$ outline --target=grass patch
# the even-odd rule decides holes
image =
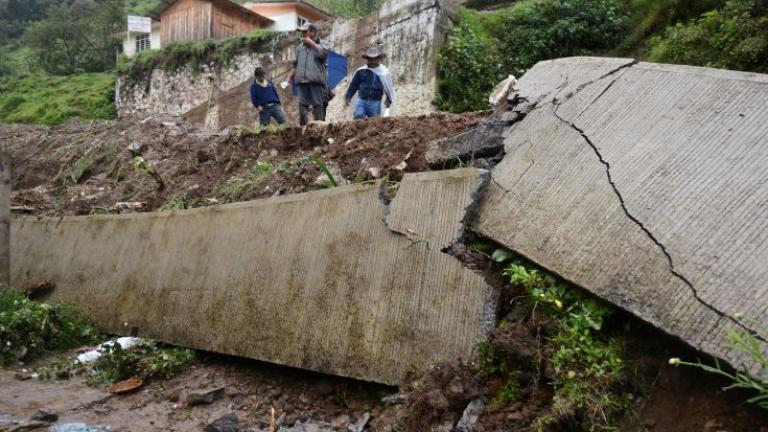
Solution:
[[[281,171],[286,167],[281,164],[276,165],[266,162],[258,162],[251,167],[245,176],[232,178],[226,184],[221,190],[222,202],[229,203],[239,201],[245,194],[254,190],[269,173]]]
[[[278,40],[280,34],[267,30],[261,29],[247,35],[218,40],[209,39],[185,42],[174,42],[162,49],[142,52],[133,58],[122,56],[117,60],[117,73],[132,80],[142,80],[156,68],[175,71],[188,66],[196,73],[200,71],[203,65],[211,65],[218,67],[227,65],[237,55],[245,53],[259,52],[269,47]]]
[[[49,304],[28,299],[24,294],[8,286],[0,285],[0,364],[9,365],[16,361],[29,360],[47,350],[65,349],[96,342],[100,336],[88,319],[72,307],[60,304]]]
[[[554,371],[554,378],[549,384],[555,389],[550,412],[536,419],[531,426],[536,430],[546,430],[567,424],[580,431],[599,431],[616,430],[615,422],[629,407],[633,395],[624,392],[625,372],[621,357],[623,347],[615,333],[603,327],[615,310],[595,299],[591,298],[542,271],[522,264],[513,262],[505,268],[505,274],[513,285],[525,288],[534,314],[543,314],[551,318],[543,321],[548,323],[543,328],[547,350],[547,362]],[[483,342],[478,347],[478,370],[483,374],[500,376],[504,380],[493,402],[499,406],[516,400],[521,391],[520,372],[506,363],[505,359],[498,355],[490,344]],[[509,254],[494,253],[496,262],[511,261]],[[507,325],[503,320],[498,326],[503,329]]]
[[[116,115],[114,100],[114,75],[107,73],[82,73],[68,76],[30,75],[15,75],[0,80],[0,121],[11,123],[26,123],[56,125],[72,118],[89,119],[114,119]]]

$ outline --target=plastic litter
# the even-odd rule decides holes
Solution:
[[[97,348],[78,355],[76,361],[81,364],[88,364],[98,359],[102,354],[102,350],[107,347],[109,347],[116,343],[124,350],[129,350],[137,345],[141,340],[141,338],[133,337],[121,337],[113,341],[109,341],[102,344]]]

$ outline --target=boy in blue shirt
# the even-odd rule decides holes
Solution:
[[[394,100],[393,80],[388,69],[379,63],[383,55],[377,48],[369,48],[362,57],[367,60],[367,64],[356,71],[346,93],[345,100],[345,107],[351,103],[353,96],[357,93],[358,97],[353,114],[354,120],[368,117],[379,117],[381,113],[382,98],[386,96],[384,103],[385,107],[389,108]]]
[[[267,79],[265,70],[261,67],[257,67],[254,73],[255,79],[250,88],[251,99],[252,103],[259,113],[260,126],[267,126],[270,122],[273,117],[277,123],[281,125],[285,123],[285,118],[281,108],[280,100],[275,87],[272,81]]]

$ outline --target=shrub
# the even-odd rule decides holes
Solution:
[[[0,285],[0,364],[6,365],[18,360],[28,360],[48,349],[65,349],[85,344],[92,343],[98,339],[99,335],[87,318],[80,314],[75,308],[60,304],[49,304],[31,300],[20,292],[8,286]]]
[[[520,264],[511,264],[505,271],[513,284],[524,286],[535,309],[542,311],[553,318],[555,323],[553,333],[547,340],[554,350],[549,360],[557,376],[553,384],[555,388],[554,403],[551,415],[540,418],[536,427],[543,428],[560,418],[569,417],[578,422],[581,430],[611,430],[611,419],[628,408],[630,395],[622,394],[620,387],[624,379],[624,369],[620,354],[622,350],[618,341],[607,336],[603,325],[614,311],[604,304],[583,294],[576,290],[559,282],[552,276],[535,269],[530,269]]]
[[[487,108],[486,97],[495,84],[508,74],[519,76],[538,61],[559,57],[600,53],[614,47],[624,38],[628,17],[628,11],[624,2],[617,0],[523,0],[510,7],[489,13],[484,13],[462,9],[459,14],[459,25],[452,31],[438,57],[439,96],[436,101],[441,109],[457,112]]]
[[[683,64],[757,72],[768,72],[768,18],[766,14],[768,6],[758,0],[728,0],[723,8],[705,13],[698,19],[676,25],[667,29],[663,36],[656,37],[651,40],[651,59],[656,62]]]

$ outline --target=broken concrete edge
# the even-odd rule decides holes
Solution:
[[[463,210],[463,214],[456,233],[450,243],[434,247],[433,240],[415,240],[410,237],[409,233],[395,228],[388,222],[393,203],[398,199],[398,194],[387,200],[386,182],[381,182],[379,193],[379,200],[384,206],[382,217],[382,221],[392,233],[403,236],[416,244],[424,242],[427,246],[428,251],[437,251],[449,255],[454,259],[461,261],[451,253],[457,246],[464,243],[470,222],[477,217],[478,212],[491,178],[491,171],[482,169],[469,168],[441,171],[431,171],[419,173],[409,173],[404,176],[403,181],[416,181],[423,180],[425,176],[434,177],[436,172],[440,172],[444,176],[465,176],[474,174],[476,178],[474,187],[470,192],[468,203]],[[479,343],[487,339],[496,325],[501,293],[499,288],[487,282],[484,306],[481,321],[481,330],[477,342]],[[476,360],[479,353],[475,343],[471,360]]]
[[[589,79],[570,87],[570,70],[564,75],[560,73],[561,80],[554,90],[543,92],[525,86],[526,82],[525,75],[521,80],[520,91],[509,108],[510,112],[501,115],[525,115],[537,110],[549,107],[553,114],[559,121],[579,134],[590,147],[601,164],[605,167],[607,179],[613,192],[618,199],[625,214],[655,245],[666,259],[671,274],[689,288],[689,293],[696,302],[717,316],[716,328],[723,319],[730,321],[731,326],[746,332],[760,342],[767,343],[765,335],[746,324],[736,316],[732,316],[704,300],[689,279],[677,270],[672,256],[664,245],[657,238],[628,208],[621,193],[612,178],[610,163],[604,159],[599,149],[575,122],[620,79],[624,71],[632,68],[678,74],[685,73],[701,77],[725,79],[754,83],[768,83],[768,75],[690,66],[671,65],[640,62],[634,59],[608,59],[592,57],[571,57],[540,62],[529,70],[529,74],[537,68],[546,68],[559,63],[601,63],[613,61],[616,66],[596,78]],[[553,270],[546,270],[573,285],[611,304],[615,307],[634,316],[673,338],[707,355],[719,357],[726,363],[737,369],[744,366],[725,359],[721,355],[713,354],[710,346],[685,340],[680,336],[666,331],[657,320],[642,318],[604,295],[597,295]],[[572,120],[566,119],[557,112],[560,106],[583,90],[611,78],[610,83],[579,112],[572,116]],[[491,175],[491,182],[506,193],[511,192],[500,184]],[[519,251],[514,251],[529,261],[541,265],[535,260],[526,256]],[[515,124],[504,135],[508,136],[514,134]],[[569,90],[561,99],[561,93]]]

